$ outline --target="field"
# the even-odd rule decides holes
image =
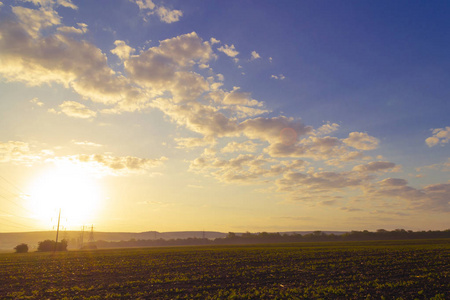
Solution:
[[[178,298],[195,299],[302,299],[306,298],[343,299],[446,299],[450,294],[450,239],[436,240],[361,242],[308,243],[237,246],[149,248],[87,251],[72,251],[54,254],[46,253],[0,254],[0,299],[118,299],[174,299]]]

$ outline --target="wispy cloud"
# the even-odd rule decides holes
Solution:
[[[62,113],[66,114],[68,116],[76,118],[80,118],[85,119],[92,118],[96,116],[96,112],[89,109],[84,105],[80,103],[73,101],[64,101],[59,107]]]

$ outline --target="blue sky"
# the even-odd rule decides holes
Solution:
[[[250,231],[403,229],[448,229],[450,183],[450,125],[449,118],[450,76],[448,72],[450,61],[450,4],[444,2],[392,1],[168,1],[126,0],[120,1],[18,0],[0,2],[0,151],[0,232],[51,229],[58,208],[62,208],[66,229],[77,229],[84,224],[93,224],[103,231],[190,230]]]

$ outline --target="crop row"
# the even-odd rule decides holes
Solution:
[[[251,298],[299,298],[330,298],[353,299],[367,298],[442,299],[450,290],[449,278],[450,248],[448,241],[426,245],[411,245],[403,247],[386,245],[342,247],[342,243],[320,247],[271,246],[237,247],[210,247],[156,248],[95,251],[73,251],[51,255],[43,253],[16,254],[0,255],[0,298],[13,299],[21,298],[36,299],[46,298],[55,299],[98,299],[117,298],[132,299],[197,298],[201,299],[224,298],[246,299]]]

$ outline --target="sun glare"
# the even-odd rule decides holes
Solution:
[[[61,225],[68,229],[78,229],[78,227],[86,223],[91,223],[100,205],[101,199],[101,192],[96,180],[78,165],[68,163],[43,173],[34,182],[30,189],[29,200],[30,207],[33,213],[33,217],[39,221],[45,226],[53,225],[57,224],[58,211],[61,209]]]

